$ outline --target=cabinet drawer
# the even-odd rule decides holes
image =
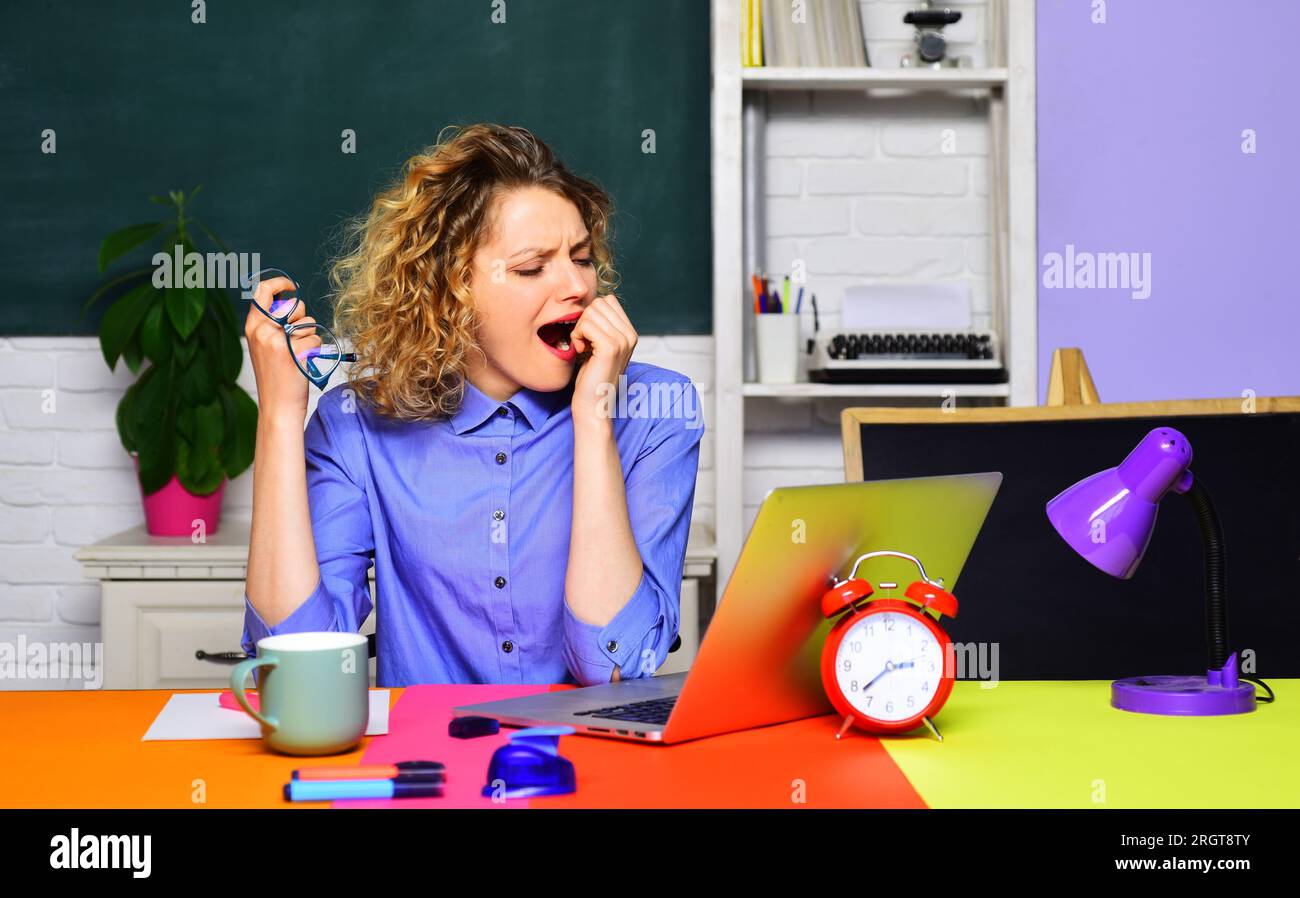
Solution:
[[[244,618],[241,593],[240,605],[234,609],[218,607],[206,608],[192,607],[181,609],[142,608],[138,610],[139,656],[140,665],[139,678],[141,688],[201,688],[228,687],[230,673],[235,665],[198,659],[197,653],[243,652],[240,643]],[[367,635],[374,632],[373,614],[361,631]],[[375,660],[369,659],[372,686],[375,678]]]
[[[209,653],[242,651],[239,644],[243,623],[242,604],[236,608],[139,609],[138,620],[140,643],[141,683],[148,688],[202,688],[224,685],[228,680],[233,664],[220,664],[198,659],[195,654],[201,650]]]

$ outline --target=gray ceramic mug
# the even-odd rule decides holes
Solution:
[[[265,637],[257,642],[257,657],[241,662],[231,673],[231,690],[243,709],[261,724],[264,743],[272,749],[289,755],[324,755],[345,752],[358,744],[368,726],[369,688],[367,638],[361,634],[336,632],[300,632]],[[244,691],[248,674],[259,667],[259,710],[252,709]]]

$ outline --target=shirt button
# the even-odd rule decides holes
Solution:
[[[497,576],[494,581],[496,588],[503,588],[506,583],[505,577]]]
[[[502,465],[506,463],[507,457],[506,453],[500,452],[495,455],[495,460],[498,465]]]
[[[504,518],[505,514],[503,510],[498,509],[494,511],[493,516],[495,520],[501,520]]]
[[[607,642],[607,650],[612,654],[617,652],[618,648],[618,644],[615,640],[611,640]]]
[[[502,648],[505,653],[511,653],[514,647],[512,641],[508,640],[502,643]]]
[[[507,409],[503,406],[498,409],[498,416],[503,417],[507,417],[509,413]]]

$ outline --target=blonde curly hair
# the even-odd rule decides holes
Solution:
[[[444,128],[436,144],[407,160],[400,178],[376,197],[369,211],[345,226],[344,251],[331,265],[335,328],[340,338],[349,340],[358,357],[348,376],[348,383],[378,415],[403,422],[450,417],[461,405],[469,353],[483,353],[476,336],[478,322],[470,289],[473,258],[489,227],[492,203],[500,194],[528,186],[544,187],[573,202],[589,232],[600,294],[611,292],[617,283],[610,247],[611,198],[599,185],[572,174],[544,143],[524,128],[487,123]]]

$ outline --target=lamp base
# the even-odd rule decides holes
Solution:
[[[1212,677],[1163,675],[1116,680],[1112,684],[1112,706],[1118,709],[1138,713],[1174,716],[1209,716],[1248,713],[1256,710],[1255,686],[1248,682],[1236,682],[1231,685],[1216,685],[1211,682]]]
[[[1234,651],[1221,669],[1210,669],[1204,677],[1167,675],[1121,679],[1112,683],[1112,706],[1119,709],[1139,713],[1173,716],[1210,716],[1248,713],[1256,710],[1255,687],[1251,682],[1240,682],[1237,669],[1237,655]]]

